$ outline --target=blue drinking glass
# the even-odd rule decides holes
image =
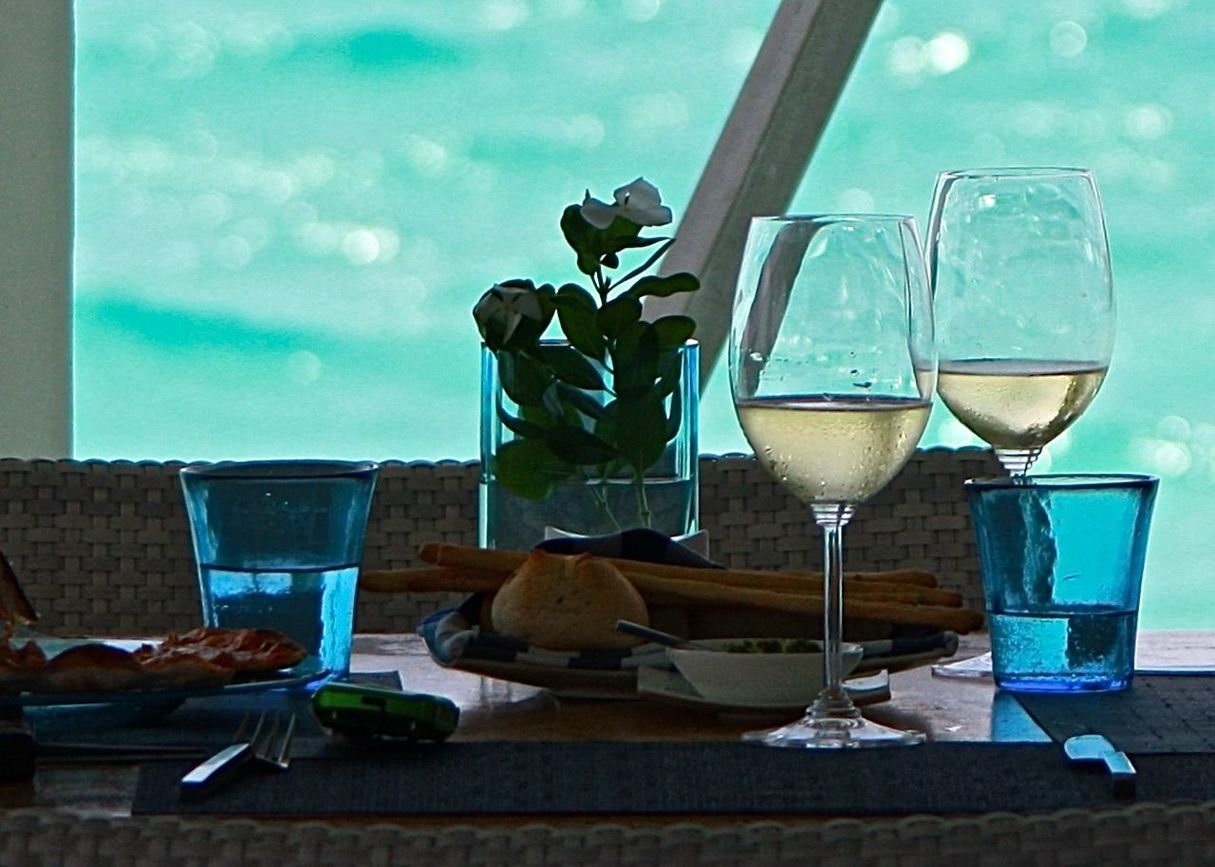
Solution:
[[[366,525],[379,468],[374,462],[316,461],[254,461],[183,467],[181,478],[198,567],[204,624],[212,627],[277,629],[305,646],[309,656],[293,670],[297,675],[327,670],[340,679],[349,672],[357,578],[362,558]]]
[[[1158,479],[1149,476],[1080,474],[972,480],[965,482],[975,529],[992,646],[993,676],[997,686],[1014,691],[1063,692],[1113,691],[1128,687],[1132,678],[1143,569]]]

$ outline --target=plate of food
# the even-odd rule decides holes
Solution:
[[[188,699],[266,691],[274,689],[295,689],[327,677],[330,672],[324,671],[295,675],[283,672],[269,673],[254,679],[237,681],[219,686],[130,688],[117,690],[50,693],[32,693],[0,694],[0,708],[13,707],[33,708],[125,704],[172,704],[176,706]]]
[[[154,641],[124,641],[108,639],[64,639],[32,633],[38,617],[5,558],[0,554],[0,707],[40,707],[136,703],[175,706],[188,697],[299,686],[322,677],[324,673],[298,674],[288,670],[307,658],[305,647],[273,629],[223,629],[202,627]]]
[[[447,590],[472,591],[462,606],[429,616],[418,628],[432,657],[439,665],[549,689],[562,694],[595,697],[638,697],[638,668],[671,668],[664,648],[615,631],[617,619],[656,626],[692,639],[738,636],[782,637],[808,634],[814,620],[821,621],[821,597],[811,592],[817,581],[802,573],[765,573],[767,584],[757,593],[746,582],[759,580],[747,572],[648,563],[586,554],[567,556],[543,552],[490,551],[451,545],[427,545],[421,551],[428,568],[363,573],[360,588],[377,592]],[[961,596],[938,588],[928,573],[908,571],[851,576],[862,604],[850,607],[851,626],[864,628],[856,673],[899,670],[954,654],[959,632],[979,627],[983,617],[962,607]],[[682,626],[658,619],[674,612],[683,617]],[[756,626],[774,630],[765,635]]]
[[[302,646],[273,630],[202,628],[154,642],[138,642],[104,639],[67,639],[31,636],[22,643],[0,642],[0,706],[33,709],[110,705],[137,706],[143,716],[167,713],[187,699],[300,687],[327,676],[328,672],[295,673],[289,669],[307,656]]]

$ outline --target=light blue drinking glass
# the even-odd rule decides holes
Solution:
[[[357,577],[362,558],[366,524],[380,466],[372,462],[320,461],[257,461],[188,466],[180,472],[198,567],[204,624],[212,627],[243,628],[272,627],[304,645],[309,656],[292,670],[297,674],[312,674],[327,669],[335,679],[349,674]]]
[[[1143,569],[1158,479],[1145,475],[1081,474],[971,480],[965,483],[975,530],[992,647],[993,678],[999,687],[1016,691],[1055,692],[1113,691],[1127,688],[1132,678]]]

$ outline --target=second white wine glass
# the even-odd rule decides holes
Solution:
[[[1114,342],[1114,298],[1106,228],[1098,189],[1092,173],[1084,169],[1027,167],[947,171],[938,176],[928,233],[928,260],[934,295],[940,365],[938,392],[958,420],[988,444],[1012,476],[1025,475],[1043,450],[1085,411],[1105,380]]]
[[[842,534],[857,507],[883,488],[898,473],[917,446],[929,416],[937,371],[930,289],[915,224],[911,217],[874,215],[820,215],[753,219],[740,272],[733,314],[729,359],[733,398],[741,426],[762,467],[809,508],[823,535],[824,687],[802,720],[775,730],[750,733],[744,738],[776,746],[831,748],[918,744],[923,733],[892,729],[864,719],[843,688],[840,645],[843,613]]]

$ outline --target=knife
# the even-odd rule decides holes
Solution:
[[[1117,797],[1133,797],[1135,793],[1136,779],[1136,770],[1125,753],[1115,748],[1105,736],[1094,733],[1072,736],[1064,742],[1064,750],[1067,758],[1074,763],[1102,762],[1110,777],[1113,794]]]
[[[183,799],[204,797],[237,777],[252,760],[254,749],[252,742],[240,742],[229,745],[189,771],[179,782],[179,792]]]

